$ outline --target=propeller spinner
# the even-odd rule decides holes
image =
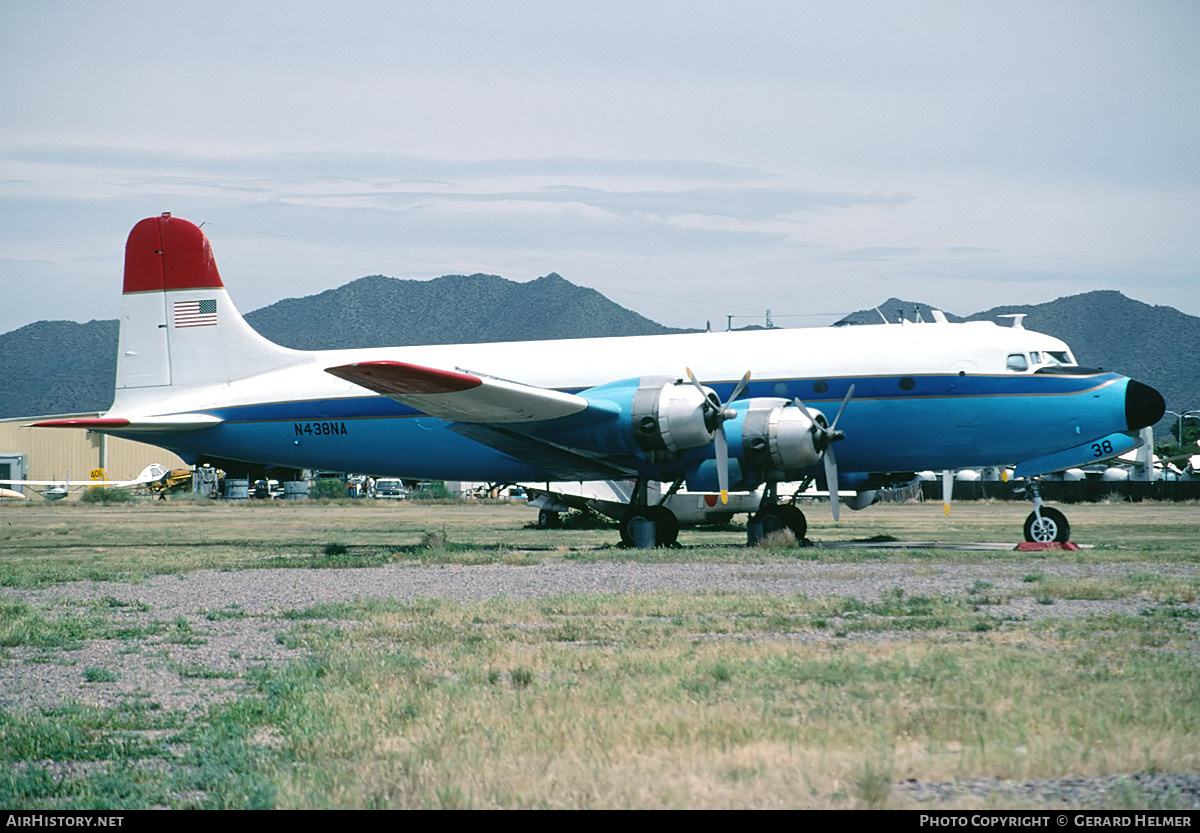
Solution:
[[[823,424],[823,418],[820,422],[811,414],[799,398],[794,398],[794,403],[811,422],[815,448],[821,452],[825,475],[829,492],[832,513],[835,521],[839,520],[838,473],[836,457],[832,443],[845,438],[844,432],[837,430],[837,425],[854,392],[854,385],[851,384],[841,404],[832,424],[827,427]]]
[[[705,425],[713,433],[717,465],[718,481],[721,503],[727,505],[729,485],[728,443],[724,426],[725,422],[736,417],[736,412],[728,408],[729,404],[736,399],[745,391],[751,375],[749,370],[737,384],[725,403],[721,403],[715,392],[703,387],[688,367],[686,372],[689,379],[704,397]]]

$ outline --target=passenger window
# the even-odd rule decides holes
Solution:
[[[1028,364],[1024,354],[1018,353],[1016,354],[1009,354],[1007,360],[1007,369],[1015,371],[1024,371],[1028,369]]]

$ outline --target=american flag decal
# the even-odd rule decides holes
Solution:
[[[179,301],[174,303],[174,327],[181,328],[207,326],[213,326],[217,324],[217,302],[214,298],[205,300]]]

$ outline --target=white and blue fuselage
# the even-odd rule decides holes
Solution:
[[[751,378],[725,416],[734,483],[750,488],[763,478],[746,463],[741,424],[753,400],[795,400],[831,416],[854,386],[838,425],[837,459],[843,488],[857,488],[871,475],[984,466],[1014,466],[1031,475],[1125,452],[1138,444],[1130,433],[1161,419],[1163,403],[1157,392],[1120,374],[1079,368],[1063,341],[1022,328],[983,322],[955,324],[939,322],[612,338],[296,352],[267,342],[245,324],[218,278],[206,237],[188,222],[165,216],[140,222],[128,241],[117,395],[111,410],[99,419],[43,423],[83,427],[162,445],[194,463],[206,458],[424,479],[540,481],[565,479],[557,452],[596,462],[634,475],[664,481],[700,476],[714,453],[709,443],[665,453],[640,453],[629,439],[635,408],[629,394],[604,392],[614,382],[659,376],[682,380],[689,366],[722,403],[748,370]],[[486,418],[431,416],[415,404],[429,386],[385,394],[326,371],[365,364],[437,368],[456,378],[498,378],[537,390],[578,395],[586,410],[568,417],[531,418],[520,424],[481,425]],[[449,387],[433,391],[454,399]]]

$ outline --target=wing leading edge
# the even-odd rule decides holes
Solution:
[[[507,424],[533,423],[564,418],[588,410],[590,403],[580,396],[486,376],[427,367],[396,361],[370,361],[327,368],[326,372],[396,400],[432,416],[456,422]]]
[[[556,477],[570,480],[635,477],[637,471],[574,445],[559,443],[539,433],[549,425],[560,427],[582,418],[583,423],[615,415],[604,405],[581,396],[476,374],[447,370],[394,361],[371,361],[326,368],[326,372],[381,394],[449,423],[449,430],[531,464]]]

